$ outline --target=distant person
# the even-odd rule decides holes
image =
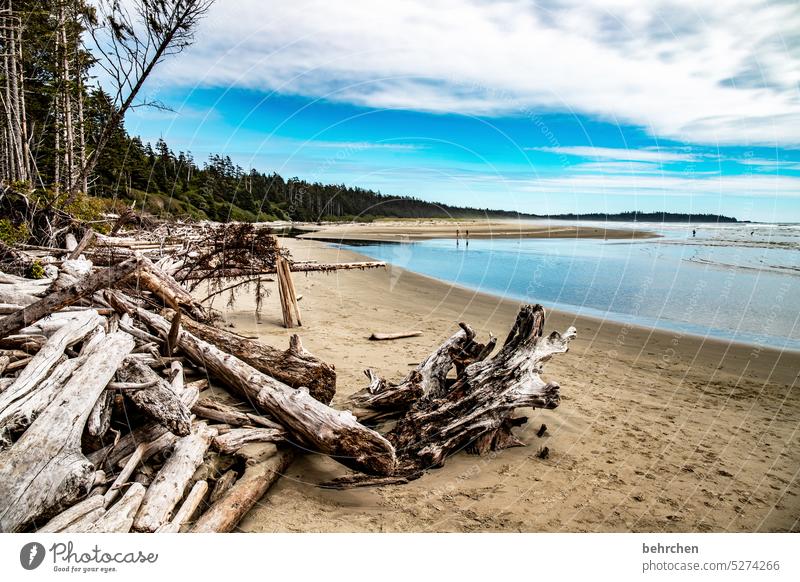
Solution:
[[[467,229],[465,232],[465,243],[467,247],[469,244],[469,232]]]
[[[754,235],[754,231],[751,231],[750,235],[753,236]]]
[[[456,234],[456,245],[459,246],[459,243],[460,231],[461,230],[457,229]]]
[[[692,231],[692,236],[693,238],[696,237],[696,231],[694,228]]]

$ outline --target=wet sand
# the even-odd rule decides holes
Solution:
[[[551,311],[545,331],[576,325],[579,334],[570,351],[547,364],[543,378],[560,381],[563,401],[552,411],[525,411],[531,420],[516,432],[527,445],[484,458],[461,453],[449,459],[446,465],[407,485],[345,491],[322,490],[315,485],[348,472],[341,465],[317,454],[300,458],[239,525],[242,531],[417,531],[528,531],[798,531],[800,514],[800,400],[797,387],[800,355],[634,327]],[[346,407],[346,397],[365,385],[364,369],[370,367],[391,380],[398,380],[455,330],[457,321],[468,321],[483,337],[490,331],[502,338],[516,316],[518,302],[463,289],[394,267],[361,272],[294,275],[304,322],[299,331],[306,348],[336,366],[338,378],[337,406]],[[258,322],[252,297],[242,295],[224,316],[240,333],[256,335],[275,346],[287,346],[290,332],[281,327],[277,291],[273,284]],[[342,261],[363,260],[362,256],[312,240],[283,239],[296,260]],[[423,331],[420,337],[384,342],[367,341],[371,332]],[[535,454],[543,445],[550,449],[549,459],[541,460]],[[543,439],[535,436],[542,422],[549,428]]]
[[[354,241],[414,241],[441,238],[456,238],[457,233],[460,238],[482,239],[499,238],[588,238],[611,239],[635,239],[652,238],[657,236],[648,231],[606,227],[606,223],[599,223],[595,226],[580,225],[570,222],[549,222],[535,223],[513,220],[495,221],[477,220],[432,220],[402,221],[383,220],[370,223],[350,223],[317,225],[305,224],[295,228],[308,231],[299,237],[318,240],[337,241],[347,240]]]

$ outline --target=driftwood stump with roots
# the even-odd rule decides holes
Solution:
[[[399,415],[396,424],[385,436],[395,448],[398,462],[396,471],[388,477],[378,478],[355,474],[326,483],[326,487],[341,488],[406,482],[419,477],[428,469],[442,466],[447,457],[461,450],[482,454],[524,444],[511,433],[513,428],[526,422],[527,418],[514,416],[517,408],[555,409],[560,403],[560,385],[555,381],[546,382],[540,377],[544,364],[555,355],[568,351],[569,343],[577,334],[572,326],[562,335],[556,331],[544,337],[545,311],[541,305],[525,305],[520,309],[515,322],[503,345],[493,357],[488,358],[494,346],[494,337],[485,345],[475,342],[475,332],[466,324],[398,384],[390,384],[369,370],[370,386],[351,397],[361,421],[376,421]],[[453,367],[456,373],[455,379],[446,378]]]

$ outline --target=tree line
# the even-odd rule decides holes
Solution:
[[[134,206],[157,215],[218,220],[265,221],[278,219],[307,221],[367,219],[375,217],[416,218],[542,218],[531,214],[437,204],[411,196],[390,196],[368,189],[342,184],[323,184],[240,167],[228,157],[213,155],[199,164],[189,152],[174,152],[163,139],[151,145],[125,131],[124,114],[139,107],[165,108],[163,104],[141,98],[141,89],[158,64],[190,47],[197,27],[213,0],[93,0],[0,0],[0,180],[6,190],[13,185],[17,192],[28,192],[25,201],[72,210],[82,197]],[[614,215],[604,214],[558,215],[550,218],[594,220],[698,220],[688,215],[632,212]],[[701,220],[730,221],[734,219],[709,215]],[[4,204],[8,197],[0,197],[0,213],[7,214]]]

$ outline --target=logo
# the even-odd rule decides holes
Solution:
[[[20,562],[23,568],[27,570],[33,570],[40,566],[44,560],[46,551],[43,545],[37,542],[30,542],[23,546],[20,552]]]

